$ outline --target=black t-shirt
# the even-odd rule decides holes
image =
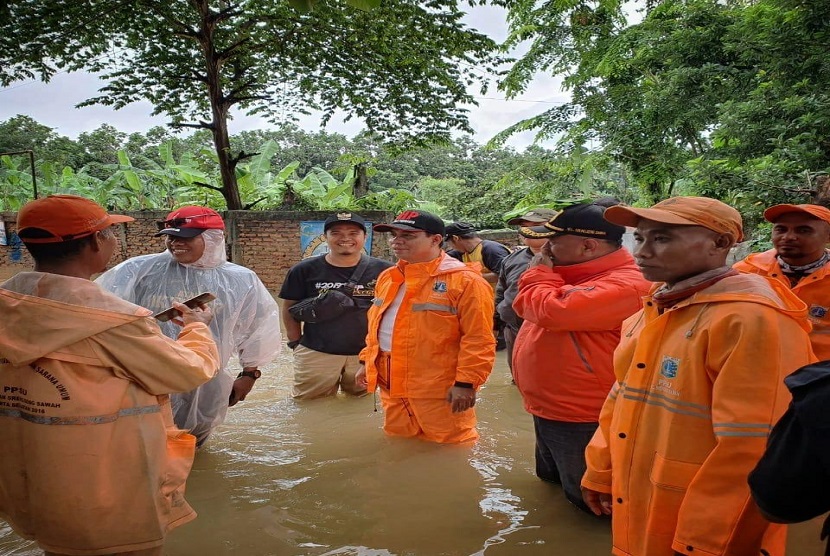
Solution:
[[[369,256],[369,264],[355,288],[353,298],[361,310],[351,311],[335,319],[319,323],[303,323],[303,335],[299,344],[313,350],[336,355],[357,355],[364,346],[368,325],[366,313],[374,296],[374,288],[378,275],[387,268],[392,267],[392,263]],[[291,268],[287,274],[279,294],[281,299],[297,301],[316,296],[324,289],[337,289],[342,291],[357,267],[337,267],[330,264],[325,260],[325,254],[303,260]]]

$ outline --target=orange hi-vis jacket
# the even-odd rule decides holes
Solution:
[[[81,555],[108,554],[148,549],[162,545],[166,532],[195,518],[195,513],[184,498],[185,482],[195,455],[195,437],[174,427],[168,393],[189,391],[212,378],[219,367],[219,354],[208,327],[198,322],[183,327],[177,342],[163,335],[149,311],[111,295],[89,280],[36,272],[22,272],[0,286],[0,516],[22,537],[36,540],[42,549],[62,554]]]
[[[390,396],[405,398],[444,398],[455,381],[472,384],[476,389],[484,383],[492,370],[495,358],[495,339],[492,332],[494,301],[493,290],[477,270],[441,252],[439,257],[428,262],[411,264],[403,261],[381,273],[376,284],[373,305],[368,312],[368,331],[366,345],[359,356],[366,366],[368,391],[374,391],[378,383],[377,357],[379,353],[378,332],[382,317],[404,284],[406,289],[394,324],[389,377],[382,377],[389,386]]]
[[[818,270],[802,278],[795,286],[791,288],[789,278],[784,275],[777,261],[775,249],[753,254],[733,265],[739,271],[761,275],[769,279],[777,280],[792,290],[808,306],[808,316],[813,326],[811,334],[811,339],[814,351],[819,360],[830,360],[830,262]]]
[[[814,360],[808,336],[810,328],[804,303],[782,285],[747,273],[725,278],[659,314],[656,303],[647,296],[644,309],[623,323],[621,342],[616,351],[614,365],[618,380],[602,409],[600,426],[586,449],[587,471],[581,483],[586,488],[612,494],[613,554],[631,556],[672,556],[674,551],[694,556],[757,556],[763,547],[772,556],[784,555],[786,530],[763,519],[751,498],[746,478],[764,451],[770,429],[785,410],[791,398],[782,380],[792,371]]]
[[[569,422],[596,422],[605,399],[616,379],[613,370],[613,352],[619,342],[621,323],[642,307],[642,297],[648,293],[652,283],[643,278],[630,253],[624,249],[619,249],[607,255],[580,264],[550,267],[540,265],[523,272],[519,282],[519,292],[512,307],[524,321],[515,342],[513,368],[515,381],[522,395],[526,411],[545,419]]]

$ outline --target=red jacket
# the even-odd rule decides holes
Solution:
[[[605,399],[615,380],[613,369],[613,352],[619,341],[621,322],[642,307],[641,297],[648,293],[651,283],[645,280],[627,249],[620,249],[610,254],[581,264],[554,267],[538,266],[526,271],[519,280],[519,292],[512,307],[524,320],[514,346],[513,369],[516,383],[523,396],[525,408],[529,413],[546,419],[570,422],[596,422]]]

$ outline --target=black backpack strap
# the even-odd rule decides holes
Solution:
[[[361,254],[361,258],[359,263],[353,272],[346,286],[349,296],[353,293],[355,287],[362,277],[368,267],[371,258],[362,253]]]

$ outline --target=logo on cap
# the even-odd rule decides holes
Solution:
[[[416,211],[403,211],[396,217],[395,221],[404,221],[414,223],[414,219],[421,215]]]
[[[349,220],[353,217],[351,213],[336,213],[336,218],[340,220]]]

